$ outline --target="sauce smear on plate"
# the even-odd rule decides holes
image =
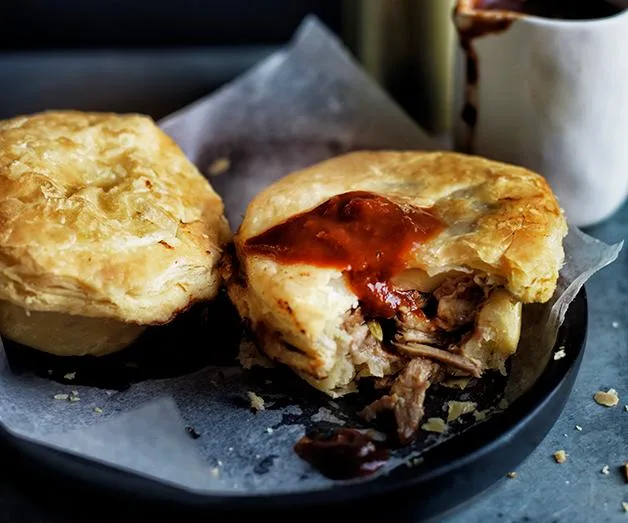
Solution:
[[[370,475],[383,466],[388,458],[388,451],[366,433],[355,429],[341,428],[334,430],[330,435],[322,432],[302,437],[295,446],[296,453],[304,460],[330,479],[350,479]]]

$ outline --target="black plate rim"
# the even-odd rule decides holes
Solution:
[[[388,493],[412,488],[452,472],[504,446],[538,414],[550,404],[580,360],[585,349],[588,326],[588,302],[584,285],[573,302],[581,309],[582,318],[574,324],[568,333],[560,333],[556,342],[570,347],[565,357],[559,360],[550,360],[547,367],[534,385],[506,409],[470,430],[483,429],[484,435],[473,450],[447,463],[425,471],[417,470],[417,474],[409,474],[401,481],[391,481],[388,474],[371,480],[342,483],[336,487],[299,492],[272,494],[261,493],[249,494],[205,494],[155,480],[147,476],[127,471],[113,465],[83,457],[22,438],[10,432],[0,422],[0,442],[50,466],[59,462],[65,465],[65,474],[104,490],[141,497],[158,502],[170,502],[190,508],[254,510],[275,509],[279,506],[288,509],[298,506],[311,505],[321,506],[341,502],[350,502],[366,496],[382,496]],[[572,309],[573,303],[567,312],[566,319]]]

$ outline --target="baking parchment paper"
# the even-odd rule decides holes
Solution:
[[[174,485],[203,492],[227,494],[271,493],[328,488],[333,482],[314,471],[294,454],[293,445],[311,424],[355,425],[356,398],[331,401],[276,369],[243,369],[231,355],[223,335],[229,323],[208,308],[192,313],[190,323],[148,336],[139,352],[130,351],[94,362],[57,359],[5,343],[0,353],[0,420],[9,431],[26,439],[81,455]],[[438,149],[446,146],[427,136],[364,74],[339,43],[315,18],[306,19],[290,44],[223,89],[159,122],[207,176],[224,199],[231,226],[235,230],[251,197],[269,183],[295,169],[354,149]],[[565,243],[566,260],[554,299],[547,305],[526,308],[523,336],[506,384],[490,377],[478,388],[496,386],[511,401],[533,384],[553,353],[557,329],[571,300],[590,276],[616,258],[622,245],[608,246],[571,228]],[[457,432],[453,429],[446,435],[423,433],[413,447],[395,453],[381,473],[385,473]],[[443,398],[473,399],[474,390],[435,389],[427,409],[443,417]],[[250,409],[249,391],[258,394],[265,401],[265,409],[257,412]],[[491,407],[502,395],[484,394],[491,400],[483,407]]]

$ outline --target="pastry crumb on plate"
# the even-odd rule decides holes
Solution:
[[[442,433],[446,432],[447,428],[447,425],[444,420],[438,417],[434,417],[432,418],[428,418],[427,422],[422,425],[422,429],[429,432]]]

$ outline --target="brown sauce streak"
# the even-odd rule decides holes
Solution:
[[[507,30],[514,21],[513,16],[488,16],[464,14],[460,8],[456,8],[455,17],[462,16],[466,19],[462,25],[458,20],[456,24],[460,45],[465,55],[465,92],[464,103],[461,115],[462,120],[468,127],[467,141],[464,147],[464,152],[472,153],[474,149],[474,138],[478,115],[478,109],[476,97],[479,81],[479,59],[474,43],[475,39],[486,35],[500,33]]]
[[[371,475],[384,465],[388,458],[388,451],[365,433],[355,429],[341,428],[330,434],[319,433],[302,437],[295,445],[295,452],[304,460],[330,479],[349,479]]]
[[[414,301],[410,295],[393,287],[389,280],[406,268],[406,257],[416,245],[426,241],[442,230],[443,224],[430,210],[417,208],[405,209],[385,198],[368,192],[356,191],[335,196],[309,211],[294,216],[245,242],[244,249],[247,254],[268,256],[280,262],[292,264],[300,263],[341,270],[359,301],[366,317],[392,318],[401,304],[414,309]]]

